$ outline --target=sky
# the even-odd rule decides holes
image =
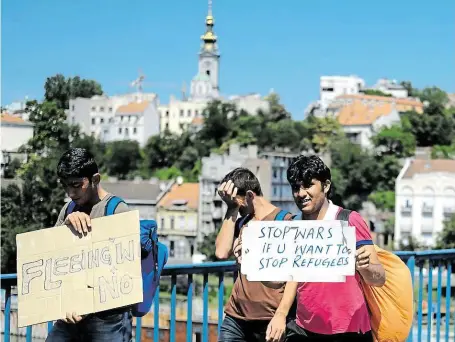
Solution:
[[[295,119],[302,119],[305,107],[319,97],[319,77],[323,75],[359,75],[371,86],[380,77],[411,81],[415,87],[437,86],[449,92],[455,92],[455,0],[384,0],[377,2],[354,0],[213,0],[214,29],[221,55],[220,68],[220,91],[227,95],[257,92],[265,95],[273,88]],[[207,0],[1,0],[2,19],[1,104],[5,105],[25,98],[43,99],[45,78],[59,73],[97,80],[108,95],[131,92],[130,83],[136,78],[140,69],[146,76],[144,91],[159,93],[161,103],[167,103],[171,94],[180,95],[183,81],[188,85],[197,72],[197,60],[200,47],[200,37],[205,31],[205,17],[207,13]]]

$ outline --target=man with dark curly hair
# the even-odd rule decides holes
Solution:
[[[287,341],[347,341],[351,342],[360,341],[373,341],[368,309],[360,283],[361,279],[370,286],[382,286],[385,282],[385,272],[383,267],[380,263],[373,244],[369,229],[362,217],[357,212],[345,210],[331,202],[329,198],[332,188],[330,170],[318,156],[299,156],[290,165],[287,172],[287,177],[292,189],[295,202],[301,213],[296,219],[309,220],[344,220],[349,222],[349,226],[355,227],[356,233],[356,276],[347,276],[345,282],[321,283],[299,283],[297,290],[297,311],[296,320],[289,323]]]

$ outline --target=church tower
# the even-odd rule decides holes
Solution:
[[[191,86],[191,97],[197,99],[211,99],[219,97],[219,62],[220,56],[217,45],[217,38],[213,30],[214,24],[214,18],[212,14],[212,0],[208,0],[208,13],[205,20],[206,28],[206,32],[201,37],[202,43],[199,55],[198,74],[193,80]]]

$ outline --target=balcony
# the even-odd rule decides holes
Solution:
[[[423,215],[427,215],[431,216],[433,213],[433,209],[435,208],[431,205],[423,204],[422,209],[422,213]]]
[[[401,213],[404,214],[410,214],[408,215],[412,214],[412,205],[405,205],[407,206],[402,206],[401,209]]]
[[[453,207],[445,207],[444,206],[443,211],[445,217],[449,217],[453,215],[455,212],[455,208]]]
[[[147,315],[134,321],[133,333],[134,341],[188,341],[199,340],[204,342],[215,341],[222,321],[225,301],[228,295],[226,287],[233,282],[237,269],[236,263],[231,262],[210,263],[166,266],[161,279],[161,290],[157,291],[152,309]],[[455,280],[453,274],[455,263],[455,249],[412,252],[395,252],[407,264],[413,277],[415,289],[415,320],[408,341],[453,341],[455,336],[455,306],[452,300]],[[2,286],[3,314],[2,326],[5,342],[16,341],[17,335],[26,336],[26,341],[39,340],[44,339],[53,325],[53,322],[18,329],[16,325],[17,319],[17,297],[11,294],[17,284],[17,274],[2,274],[0,278]]]

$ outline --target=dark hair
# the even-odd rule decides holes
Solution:
[[[308,187],[310,186],[313,179],[315,179],[324,184],[327,180],[331,182],[331,171],[319,157],[315,155],[309,156],[305,156],[301,155],[293,160],[288,168],[287,173],[287,177],[288,181],[293,189],[301,186]],[[331,186],[328,196],[330,195],[332,188]]]
[[[94,174],[98,173],[98,167],[93,155],[86,149],[82,148],[71,148],[62,155],[59,161],[57,168],[57,174],[59,178],[66,179],[73,177],[87,177],[90,181]]]
[[[259,181],[252,171],[246,168],[236,168],[225,176],[221,182],[221,183],[226,182],[230,180],[234,183],[234,185],[238,190],[236,195],[245,196],[248,191],[252,191],[254,193],[259,196],[263,195]]]

